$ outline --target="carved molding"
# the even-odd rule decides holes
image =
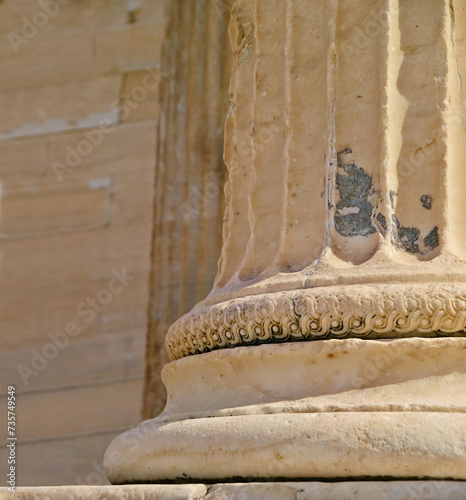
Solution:
[[[402,285],[330,287],[281,292],[247,297],[196,309],[181,318],[169,329],[166,340],[166,349],[172,359],[179,359],[185,356],[207,352],[215,349],[273,342],[316,340],[351,337],[366,338],[392,338],[412,336],[424,337],[466,335],[466,285],[459,284],[445,285],[429,285],[417,284],[409,286]]]

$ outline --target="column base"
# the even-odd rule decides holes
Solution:
[[[163,376],[170,397],[162,416],[145,422],[115,439],[106,452],[104,464],[109,480],[114,483],[178,481],[193,482],[214,482],[246,480],[271,480],[403,478],[455,479],[466,480],[466,338],[426,339],[413,338],[379,341],[352,339],[268,345],[230,349],[185,358],[171,363],[165,368]]]

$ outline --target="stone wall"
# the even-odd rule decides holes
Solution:
[[[142,398],[152,222],[153,185],[156,150],[161,45],[165,34],[164,0],[66,0],[39,3],[35,0],[6,0],[0,3],[0,240],[0,321],[2,333],[0,341],[0,426],[6,428],[6,393],[8,385],[17,386],[18,485],[106,484],[100,465],[104,450],[116,434],[140,421]],[[6,464],[6,448],[0,447],[0,464]]]

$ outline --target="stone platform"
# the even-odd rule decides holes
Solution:
[[[0,500],[102,500],[106,499],[129,500],[304,500],[372,500],[376,498],[380,500],[466,500],[466,482],[448,481],[358,481],[356,482],[336,482],[332,483],[316,482],[249,483],[206,485],[202,484],[190,485],[138,485],[116,486],[73,486],[17,488],[16,493],[10,493],[4,488],[0,488]]]

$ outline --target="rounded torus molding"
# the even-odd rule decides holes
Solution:
[[[367,338],[425,337],[466,335],[466,284],[459,283],[452,285],[413,284],[409,285],[337,286],[278,292],[240,298],[217,304],[198,307],[175,323],[169,330],[166,340],[166,349],[172,359],[178,359],[188,355],[197,354],[223,348],[274,342],[313,340],[350,337]]]

